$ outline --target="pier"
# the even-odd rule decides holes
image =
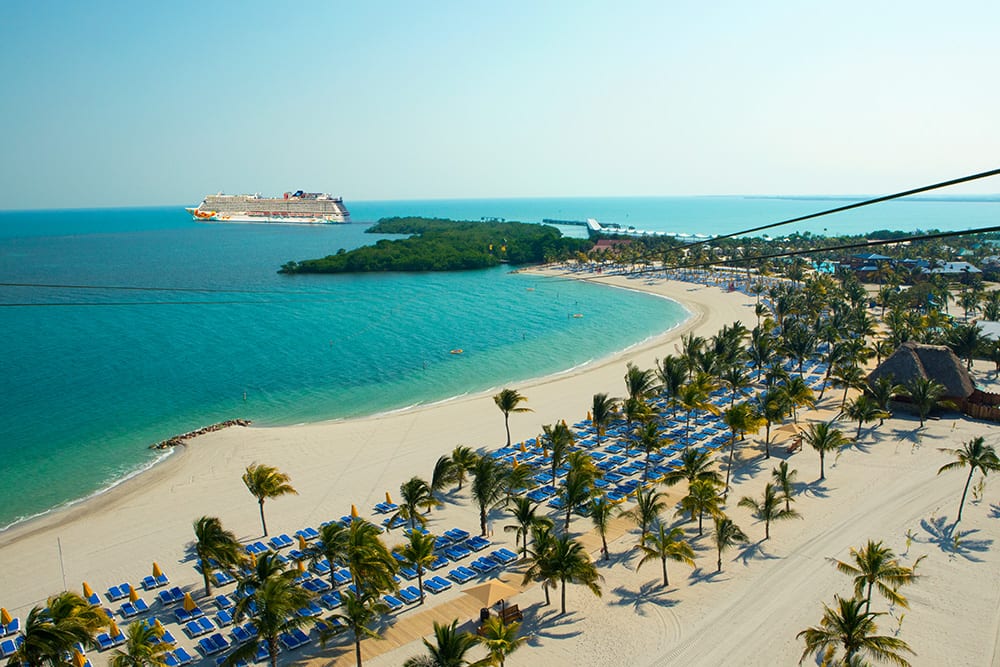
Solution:
[[[593,218],[589,218],[584,221],[573,220],[543,219],[541,223],[546,224],[577,226],[583,226],[587,228],[589,237],[593,239],[605,236],[650,237],[674,237],[684,239],[700,239],[711,238],[707,234],[692,234],[635,229],[633,226],[625,226],[615,223],[610,223],[603,225]]]

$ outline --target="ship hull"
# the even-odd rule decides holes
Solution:
[[[212,223],[233,223],[311,225],[332,224],[344,224],[349,221],[342,216],[315,217],[297,216],[293,217],[277,216],[253,216],[242,214],[224,214],[193,209],[186,209],[192,214],[192,218],[197,222]]]
[[[307,193],[300,190],[294,193],[287,193],[281,198],[270,198],[253,195],[207,195],[198,207],[185,209],[197,222],[264,224],[309,225],[342,224],[349,221],[349,214],[341,199],[322,193]]]

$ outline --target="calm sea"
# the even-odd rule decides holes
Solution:
[[[443,400],[569,369],[636,343],[681,321],[685,312],[673,302],[628,291],[513,274],[504,268],[466,273],[286,277],[275,273],[284,261],[320,256],[378,240],[363,229],[381,216],[410,214],[469,219],[492,217],[525,220],[594,218],[645,229],[694,233],[721,233],[829,208],[844,203],[830,200],[715,198],[516,199],[400,202],[347,202],[356,224],[311,228],[195,224],[180,207],[0,213],[0,282],[53,285],[62,287],[0,287],[0,325],[5,360],[0,378],[0,527],[101,490],[155,461],[148,444],[214,422],[242,416],[261,424],[283,424],[364,415]],[[899,202],[798,227],[798,231],[957,228],[996,223],[1000,202]],[[157,290],[109,290],[93,286],[131,286]]]

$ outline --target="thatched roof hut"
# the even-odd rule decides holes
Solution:
[[[963,400],[969,397],[975,390],[974,383],[961,361],[950,348],[944,346],[919,344],[908,341],[903,344],[868,376],[868,383],[872,384],[880,377],[891,375],[896,383],[905,384],[918,377],[933,379],[945,387],[945,399]]]

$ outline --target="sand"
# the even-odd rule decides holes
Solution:
[[[966,473],[935,473],[949,459],[938,447],[956,447],[977,433],[994,442],[991,426],[966,419],[941,419],[918,431],[916,419],[897,417],[874,430],[867,426],[860,443],[827,462],[827,480],[818,482],[818,455],[808,450],[789,455],[779,446],[769,462],[750,442],[741,457],[727,512],[752,538],[748,546],[724,555],[724,572],[715,574],[715,554],[707,536],[696,541],[696,569],[670,562],[671,585],[663,590],[658,562],[635,570],[635,530],[620,522],[610,564],[602,564],[602,599],[577,586],[567,590],[568,615],[558,617],[558,590],[547,608],[540,587],[530,587],[514,599],[524,611],[529,643],[507,661],[507,665],[795,664],[803,648],[795,633],[819,622],[823,604],[850,592],[849,580],[829,563],[869,539],[882,539],[910,562],[923,555],[919,581],[905,590],[912,608],[895,609],[878,623],[883,634],[898,632],[916,650],[915,665],[1000,664],[1000,562],[994,542],[1000,506],[990,485],[981,501],[968,500],[957,545],[950,532]],[[201,515],[217,516],[243,540],[262,536],[256,503],[239,480],[244,467],[255,460],[288,472],[300,495],[271,500],[264,506],[272,535],[347,515],[353,502],[364,514],[413,474],[429,478],[435,459],[459,444],[492,449],[504,443],[503,419],[488,393],[386,415],[281,428],[232,428],[198,437],[154,468],[96,498],[0,533],[0,604],[21,617],[55,591],[89,582],[97,592],[123,581],[137,583],[157,560],[175,584],[200,592],[200,580],[189,555],[192,522]],[[539,434],[541,424],[582,419],[596,391],[622,396],[626,360],[651,368],[656,358],[675,351],[680,335],[690,329],[706,337],[737,318],[752,326],[754,298],[686,283],[604,276],[599,281],[669,296],[687,305],[693,316],[682,326],[625,352],[562,375],[517,384],[534,412],[510,416],[515,441]],[[365,643],[366,664],[388,667],[422,651],[418,629],[450,614],[468,623],[471,609],[457,588],[428,602],[431,609],[401,613],[393,640]],[[743,495],[760,495],[772,467],[784,458],[799,471],[800,491],[795,506],[804,518],[773,525],[769,542],[761,542],[763,528],[735,503]],[[450,494],[445,508],[432,513],[431,531],[458,526],[477,534],[479,520],[464,491]],[[353,655],[338,648],[299,656],[323,664],[353,664]],[[501,511],[491,517],[494,542],[514,546]],[[586,519],[577,518],[572,529],[580,534],[590,529]],[[834,408],[840,393],[828,394],[823,407]],[[876,598],[874,609],[886,612],[885,602]],[[95,665],[104,657],[91,651]],[[191,650],[194,640],[180,641]]]

